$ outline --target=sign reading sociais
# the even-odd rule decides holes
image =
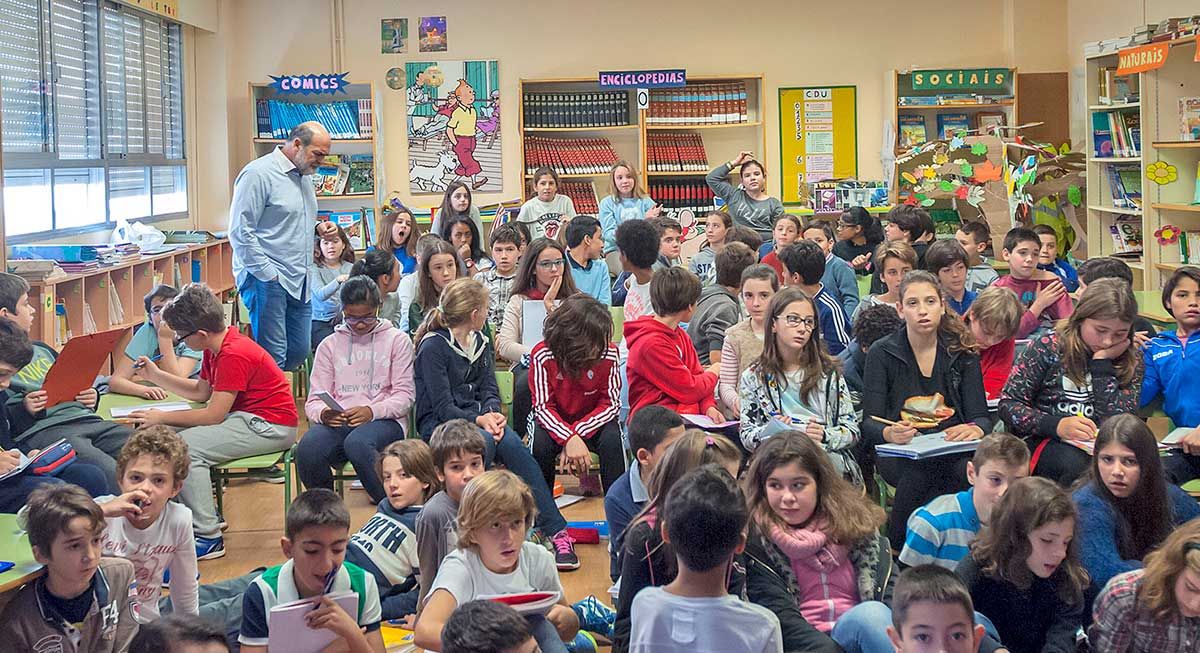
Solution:
[[[318,74],[271,76],[271,87],[281,94],[328,94],[345,93],[349,82],[345,79],[349,73],[334,74]]]
[[[686,74],[684,69],[670,69],[666,70],[630,71],[599,71],[599,87],[603,89],[632,89],[667,88],[682,87],[686,85]]]
[[[1118,68],[1115,75],[1122,76],[1152,70],[1160,67],[1165,63],[1170,47],[1169,42],[1160,42],[1137,47],[1120,50],[1118,54]]]
[[[1011,80],[1011,70],[1006,68],[987,68],[978,69],[917,70],[911,73],[912,89],[917,90],[1003,90]]]

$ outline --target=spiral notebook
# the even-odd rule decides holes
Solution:
[[[318,653],[331,644],[337,637],[333,631],[325,629],[312,629],[307,625],[306,615],[313,610],[315,605],[323,597],[312,597],[274,606],[270,611],[268,617],[269,638],[268,651],[286,651],[290,653]],[[358,593],[351,591],[342,591],[328,594],[352,619],[358,621]]]
[[[918,460],[927,458],[973,452],[979,447],[979,440],[957,441],[947,441],[944,431],[915,436],[910,443],[903,445],[891,443],[876,445],[877,455],[887,457],[898,457]]]

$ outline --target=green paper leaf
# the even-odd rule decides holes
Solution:
[[[971,153],[974,155],[986,155],[988,150],[987,145],[983,143],[974,143],[971,147]]]
[[[953,191],[954,186],[951,182],[946,180],[942,180],[939,185],[940,190],[947,192]]]
[[[962,163],[960,170],[961,174],[965,177],[972,177],[974,169],[972,165],[968,163]]]
[[[931,198],[928,198],[921,201],[921,206],[923,207],[927,207],[932,206],[935,202],[935,200]]]
[[[915,192],[915,197],[919,200],[925,201],[924,200],[928,197],[923,193],[918,193],[920,192],[916,193]]]
[[[1082,194],[1080,188],[1076,186],[1070,186],[1067,193],[1068,199],[1073,206],[1080,206],[1082,201]]]

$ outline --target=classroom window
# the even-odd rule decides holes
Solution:
[[[106,226],[115,221],[179,216],[188,210],[183,114],[182,37],[179,24],[104,0],[0,0],[0,67],[5,190],[3,195],[8,235],[20,236],[66,229]]]

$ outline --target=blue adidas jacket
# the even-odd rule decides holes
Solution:
[[[1186,349],[1174,330],[1157,334],[1146,346],[1144,352],[1145,371],[1139,405],[1145,407],[1161,394],[1164,400],[1164,410],[1176,426],[1200,427],[1200,395],[1191,384],[1200,378],[1200,333],[1194,334],[1188,340]]]

